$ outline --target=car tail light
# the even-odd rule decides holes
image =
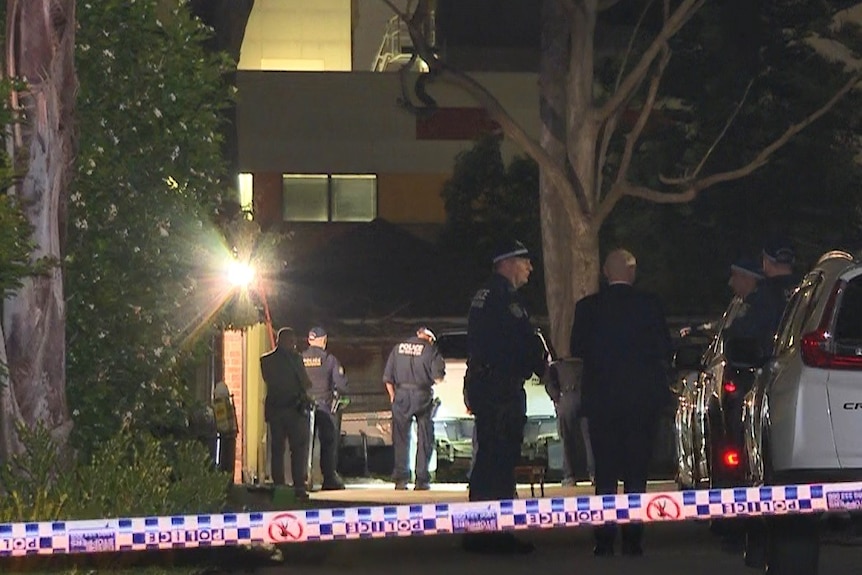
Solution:
[[[829,369],[862,369],[862,356],[836,353],[836,344],[829,329],[837,299],[846,286],[846,281],[840,281],[836,285],[828,301],[819,326],[815,331],[804,334],[801,341],[801,353],[803,363],[808,366]]]
[[[723,455],[722,460],[725,466],[729,468],[735,468],[739,466],[740,462],[740,456],[739,451],[735,449],[729,448],[724,451]]]
[[[723,388],[726,393],[732,394],[736,392],[738,388],[736,384],[732,381],[731,380],[727,380],[723,382]]]

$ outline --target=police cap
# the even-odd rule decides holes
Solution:
[[[772,237],[764,244],[763,255],[772,261],[781,264],[792,265],[795,261],[795,251],[792,245],[786,238],[780,237]]]
[[[508,240],[497,244],[493,252],[492,261],[495,264],[503,260],[514,257],[530,258],[529,250],[525,247],[523,243],[517,240]]]
[[[740,258],[730,266],[732,270],[748,274],[758,279],[762,279],[764,277],[762,268],[759,262],[757,262],[753,259],[749,258]]]

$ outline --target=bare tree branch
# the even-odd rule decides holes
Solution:
[[[618,201],[625,195],[625,188],[622,184],[626,182],[634,152],[650,116],[654,108],[661,80],[670,60],[671,54],[669,48],[666,44],[662,50],[662,55],[655,72],[651,78],[646,97],[636,122],[627,136],[622,157],[619,164],[615,181],[606,197],[600,203],[595,212],[594,225],[600,225],[609,214]]]
[[[792,138],[829,111],[862,80],[862,73],[856,73],[823,105],[801,121],[792,125],[778,138],[762,149],[752,161],[747,164],[736,169],[718,173],[701,179],[687,178],[683,179],[679,178],[670,179],[661,177],[662,183],[679,186],[696,194],[700,191],[717,184],[742,178],[750,174],[767,163],[773,154],[788,143]]]
[[[625,181],[621,185],[624,195],[641,198],[655,203],[666,204],[680,204],[690,202],[696,198],[698,191],[693,188],[688,188],[680,193],[661,192],[644,186],[633,186]]]
[[[629,97],[631,93],[636,92],[643,80],[648,75],[650,66],[662,50],[664,46],[679,30],[704,4],[706,0],[683,0],[675,10],[668,16],[662,28],[649,46],[642,55],[640,60],[624,79],[619,88],[601,107],[594,112],[598,120],[604,120],[617,111]]]
[[[600,197],[603,184],[603,167],[605,163],[609,146],[617,127],[621,111],[625,108],[631,98],[630,96],[612,115],[605,118],[600,129],[601,139],[599,143],[596,162],[595,197]],[[649,0],[644,7],[630,36],[614,85],[614,92],[618,91],[636,40],[640,28],[654,0]]]
[[[690,178],[696,178],[703,168],[708,159],[725,135],[734,121],[745,102],[755,81],[753,77],[747,85],[742,97],[733,111],[727,120],[723,128],[709,148],[691,175]]]
[[[496,122],[501,128],[504,134],[536,161],[545,171],[555,187],[561,190],[571,190],[577,200],[578,208],[585,213],[588,207],[584,188],[576,173],[568,174],[550,158],[538,142],[529,136],[524,129],[489,90],[467,74],[452,68],[441,61],[430,46],[424,33],[422,26],[428,13],[428,0],[419,0],[417,7],[411,15],[400,12],[391,0],[383,0],[408,26],[408,30],[416,52],[428,65],[431,72],[425,76],[441,80],[459,87],[472,96],[486,111],[490,119]],[[570,218],[578,215],[570,212]],[[413,105],[414,112],[420,110]]]

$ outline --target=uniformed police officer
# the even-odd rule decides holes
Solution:
[[[274,485],[281,485],[285,483],[284,470],[285,440],[289,444],[293,487],[297,498],[307,498],[306,482],[307,478],[307,462],[309,439],[309,408],[312,400],[308,393],[312,386],[303,364],[302,359],[296,348],[296,337],[293,329],[286,327],[278,331],[276,348],[260,357],[261,374],[266,385],[266,395],[264,407],[265,420],[270,426],[271,473]]]
[[[416,335],[395,345],[388,358],[382,377],[392,405],[392,437],[394,453],[393,478],[396,490],[405,490],[410,477],[409,462],[410,428],[415,417],[418,440],[415,468],[416,478],[414,490],[429,490],[431,480],[429,467],[434,447],[434,432],[432,419],[433,403],[433,385],[442,381],[445,374],[445,362],[435,345],[436,336],[429,328],[422,326],[416,331]]]
[[[543,351],[517,290],[527,283],[532,269],[529,251],[520,241],[509,241],[498,246],[492,256],[493,274],[489,281],[474,295],[469,309],[467,341],[468,351],[468,371],[465,377],[465,400],[474,417],[477,449],[469,479],[469,500],[474,501],[511,499],[516,492],[515,470],[520,454],[526,420],[526,395],[523,387],[526,379],[534,373],[542,374],[545,366]],[[532,544],[518,540],[509,533],[467,535],[462,542],[467,551],[501,553],[528,553],[533,550]]]
[[[320,465],[323,478],[322,490],[340,490],[346,487],[337,473],[338,441],[337,422],[333,407],[334,402],[348,391],[348,381],[343,367],[336,357],[326,350],[328,339],[327,333],[323,327],[313,327],[308,334],[308,347],[303,353],[303,362],[312,384],[311,393],[315,401],[314,432],[320,441]]]
[[[766,241],[762,253],[762,267],[765,278],[758,282],[756,289],[745,298],[745,308],[739,312],[730,326],[726,328],[726,338],[754,338],[759,342],[762,354],[766,356],[771,354],[774,337],[786,304],[799,281],[799,277],[794,273],[795,251],[789,241],[783,238],[777,237]]]

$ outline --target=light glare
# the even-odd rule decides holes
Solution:
[[[232,285],[239,287],[248,287],[253,282],[255,275],[255,269],[249,265],[234,261],[229,264],[227,272],[228,279]]]

